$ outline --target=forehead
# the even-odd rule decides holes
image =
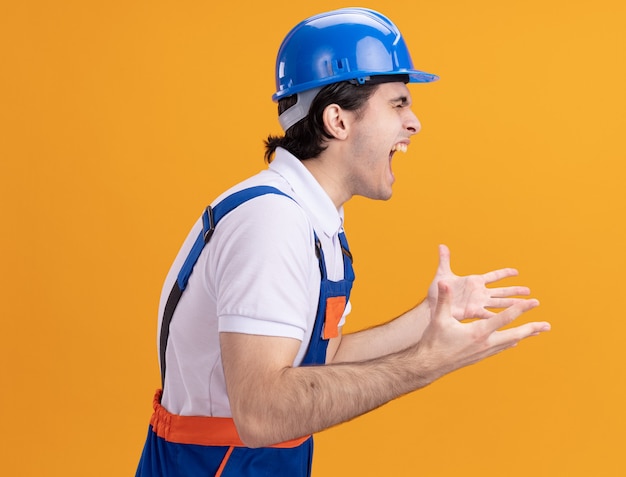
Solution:
[[[389,82],[380,84],[375,92],[370,99],[375,99],[385,101],[391,101],[403,99],[410,103],[411,99],[410,91],[404,82]]]

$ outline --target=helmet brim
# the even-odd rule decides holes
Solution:
[[[392,82],[394,76],[398,76],[398,81],[402,81],[408,77],[408,83],[428,83],[436,81],[440,78],[438,75],[433,74],[417,70],[410,70],[396,70],[391,73],[387,72],[376,73],[368,72],[363,72],[361,76],[356,72],[351,72],[345,75],[337,75],[323,79],[301,84],[282,91],[279,91],[272,95],[272,100],[276,102],[283,98],[315,88],[345,81],[353,81],[364,77],[363,85],[367,83],[367,78],[385,76],[385,82]]]

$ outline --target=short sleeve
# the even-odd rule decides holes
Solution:
[[[219,331],[287,337],[303,340],[315,316],[319,287],[319,270],[315,253],[312,227],[304,212],[296,202],[287,197],[269,194],[251,200],[241,205],[222,220],[218,225],[211,241],[212,248],[208,262],[207,281],[214,291],[216,299]]]

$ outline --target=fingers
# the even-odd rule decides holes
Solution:
[[[437,303],[434,316],[435,320],[452,315],[451,311],[452,305],[452,297],[451,290],[448,284],[444,281],[439,281],[437,285],[438,286]]]
[[[482,277],[486,283],[492,283],[499,280],[510,277],[516,276],[520,273],[516,269],[512,268],[506,268],[484,273]]]
[[[473,314],[477,315],[472,317],[473,318],[482,319],[486,319],[491,318],[491,317],[496,315],[497,313],[490,311],[486,309],[481,309],[477,311]]]
[[[480,318],[482,319],[489,318],[497,314],[490,309],[505,309],[510,307],[514,305],[519,302],[526,301],[528,300],[524,298],[492,298],[486,301],[484,308],[474,309],[471,318]]]
[[[505,349],[515,345],[520,341],[529,337],[538,335],[540,333],[549,331],[551,328],[550,324],[546,322],[531,322],[512,328],[495,332],[491,337],[492,346]]]
[[[513,305],[501,312],[494,315],[488,319],[482,321],[480,325],[486,333],[492,333],[509,324],[524,313],[531,310],[539,305],[539,301],[535,299],[529,299],[527,300],[522,300],[518,301]]]
[[[510,287],[493,288],[489,290],[492,298],[499,298],[515,296],[526,296],[530,295],[530,290],[528,287],[520,286],[514,286]]]
[[[438,268],[439,272],[451,273],[450,260],[450,252],[447,246],[441,243],[438,248],[439,252],[439,263]]]
[[[449,359],[449,365],[443,366],[449,371],[476,362],[512,347],[522,340],[546,331],[550,329],[549,323],[544,322],[526,323],[516,327],[508,327],[516,318],[538,306],[540,301],[533,299],[509,299],[514,303],[499,313],[494,313],[484,309],[480,317],[485,319],[460,324],[451,314],[455,281],[451,280],[440,280],[437,284],[437,303],[433,317],[422,338],[422,342],[426,343],[422,349],[433,351],[438,359]]]
[[[492,298],[487,301],[486,308],[492,308],[496,309],[501,308],[508,308],[512,306],[516,303],[522,301],[526,301],[526,298]]]

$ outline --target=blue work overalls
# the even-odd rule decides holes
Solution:
[[[312,435],[270,447],[255,449],[245,447],[239,438],[232,419],[200,416],[180,416],[169,413],[160,403],[162,391],[158,390],[154,398],[154,409],[147,438],[135,477],[244,477],[275,476],[303,477],[311,475],[313,444]],[[319,240],[315,235],[316,249],[321,275],[320,297],[310,343],[301,365],[323,365],[326,360],[326,352],[329,339],[338,335],[338,324],[348,301],[354,277],[351,254],[344,234],[340,233],[339,237],[343,253],[344,279],[337,282],[328,280],[323,252]],[[258,196],[271,193],[287,196],[277,189],[267,186],[257,186],[237,192],[227,197],[213,208],[208,207],[203,216],[203,228],[180,272],[166,305],[161,327],[160,348],[162,383],[165,375],[165,350],[173,312],[203,247],[209,240],[216,225],[223,216],[246,201]]]

